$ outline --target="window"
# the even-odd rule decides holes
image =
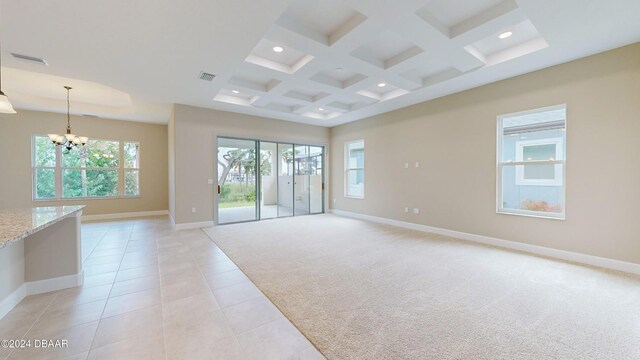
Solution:
[[[33,199],[48,199],[56,197],[55,177],[56,171],[56,161],[57,155],[56,148],[46,136],[36,136],[33,140],[33,174],[35,187],[34,188]]]
[[[560,159],[563,157],[563,138],[552,138],[522,141],[516,141],[516,162],[531,161],[542,161]],[[516,166],[516,185],[537,185],[562,186],[563,181],[562,170],[562,165],[558,164],[554,165],[546,165],[537,167],[527,166]]]
[[[85,146],[70,150],[61,149],[62,161],[61,172],[62,170],[62,198],[77,198],[118,196],[119,158],[119,143],[115,141],[93,140],[89,140]]]
[[[348,197],[364,199],[364,140],[359,140],[357,141],[349,142],[345,144],[345,196]]]
[[[124,197],[139,196],[139,142],[124,142],[105,140],[91,140],[83,147],[67,150],[52,144],[46,136],[33,136],[33,200],[117,197]]]
[[[565,198],[564,179],[566,131],[566,105],[555,106],[520,113],[498,116],[498,173],[497,212],[502,213],[565,219]]]
[[[136,142],[125,142],[123,147],[124,167],[124,180],[125,196],[139,196],[140,191],[139,186],[139,151],[140,145]]]

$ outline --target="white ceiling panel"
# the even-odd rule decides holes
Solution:
[[[640,41],[640,1],[634,0],[380,0],[274,0],[266,1],[244,0],[126,1],[0,0],[0,34],[2,43],[3,89],[18,108],[65,112],[65,104],[56,91],[61,81],[94,85],[74,88],[72,95],[80,106],[101,116],[138,121],[167,122],[171,113],[171,104],[178,103],[330,127],[364,118]],[[11,52],[44,58],[49,65],[40,65],[12,58]],[[202,71],[216,75],[213,81],[199,80]],[[500,39],[499,35],[507,31],[513,32],[511,37]],[[274,46],[284,47],[282,52],[273,51]],[[376,85],[382,82],[388,84],[383,89]]]

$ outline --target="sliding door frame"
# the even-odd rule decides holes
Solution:
[[[215,225],[221,225],[234,224],[274,219],[280,218],[278,208],[278,216],[275,218],[261,219],[262,193],[261,158],[261,143],[276,143],[276,155],[279,156],[278,149],[279,144],[291,145],[294,153],[294,170],[292,176],[292,182],[294,182],[292,190],[292,213],[291,217],[295,216],[295,146],[317,147],[322,148],[322,180],[321,184],[322,198],[322,211],[315,213],[310,212],[307,214],[297,216],[325,214],[327,210],[325,197],[328,195],[326,184],[328,171],[326,171],[327,147],[325,144],[309,143],[293,141],[288,141],[250,138],[234,136],[217,135],[215,145],[216,154],[214,167],[215,171],[214,188],[214,201]],[[217,190],[219,185],[220,180],[218,170],[218,152],[220,139],[255,141],[256,159],[256,186],[256,219],[225,223],[219,223],[219,202],[220,194]],[[276,174],[276,191],[279,191],[279,174]],[[279,162],[275,169],[279,171]],[[291,216],[282,216],[286,218]]]
[[[214,197],[214,202],[215,224],[220,225],[243,223],[256,221],[260,220],[260,202],[258,198],[259,194],[260,179],[257,174],[260,169],[259,161],[256,161],[256,166],[254,170],[256,173],[255,190],[256,194],[255,205],[255,219],[237,221],[233,222],[221,223],[219,217],[220,213],[219,209],[221,188],[219,174],[217,170],[218,164],[218,152],[220,139],[251,141],[255,142],[254,149],[256,152],[256,157],[259,157],[259,147],[260,141],[256,139],[252,139],[226,136],[218,136],[216,140],[216,152],[215,163],[216,173]]]
[[[309,215],[313,215],[325,213],[325,193],[326,185],[325,187],[326,171],[326,146],[308,145],[303,145],[309,147],[309,153],[312,147],[318,147],[322,149],[321,157],[322,170],[321,193],[322,191],[321,202],[321,212],[311,212],[311,191],[309,191]]]

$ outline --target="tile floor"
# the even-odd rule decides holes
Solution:
[[[69,347],[60,349],[0,349],[0,359],[208,359],[325,359],[310,343],[211,240],[201,230],[173,231],[166,218],[146,218],[131,220],[85,223],[82,227],[85,282],[81,287],[27,297],[0,321],[0,339],[68,339]]]

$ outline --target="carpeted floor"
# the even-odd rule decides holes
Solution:
[[[213,227],[205,231],[328,359],[640,359],[640,278],[494,248],[434,235],[330,215],[319,215]]]

